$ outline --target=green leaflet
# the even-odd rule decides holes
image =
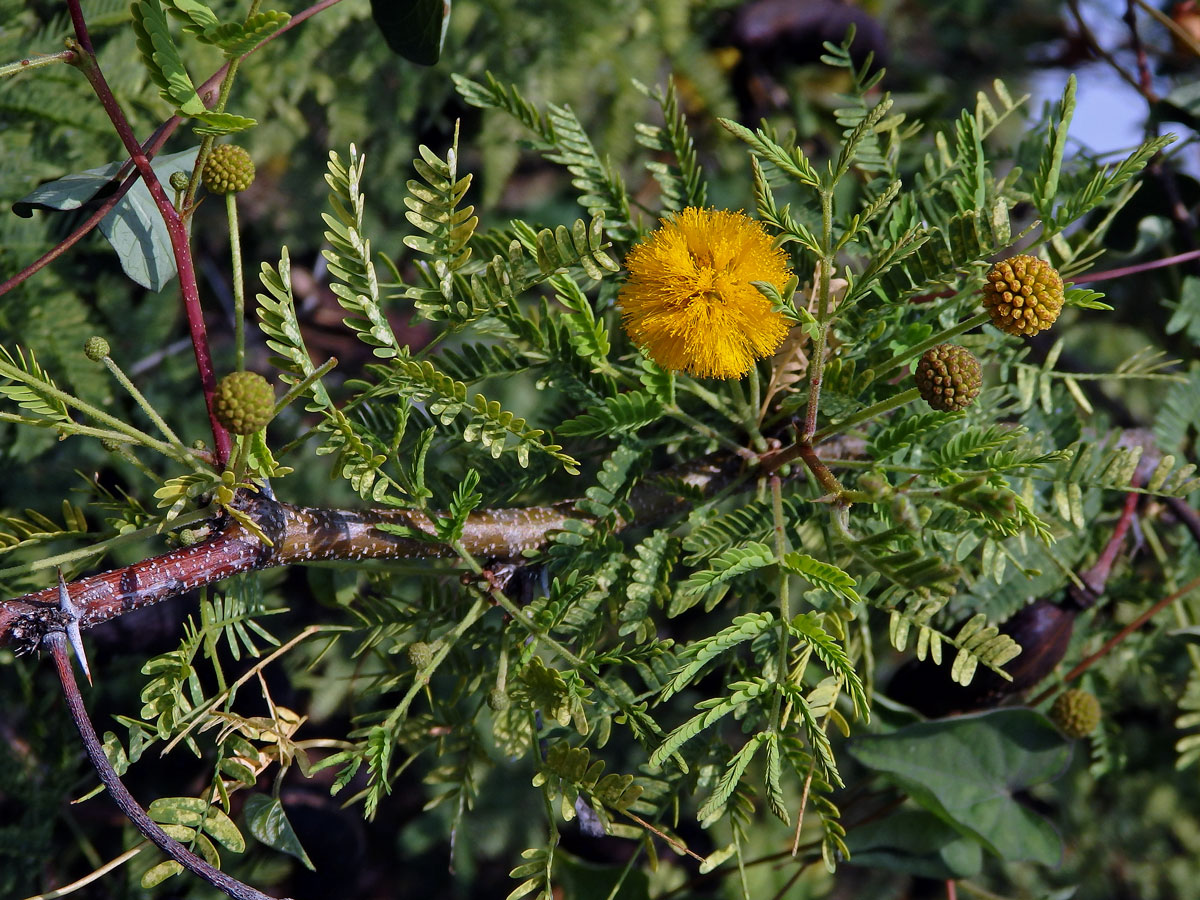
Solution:
[[[160,0],[134,0],[131,7],[138,48],[152,80],[158,85],[164,98],[186,115],[193,116],[204,113],[206,109],[196,91],[169,30]]]

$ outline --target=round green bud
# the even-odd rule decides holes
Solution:
[[[496,686],[488,693],[486,702],[490,709],[497,712],[501,712],[507,710],[511,704],[510,699],[506,691]]]
[[[997,328],[1011,335],[1032,336],[1050,327],[1060,315],[1064,299],[1064,286],[1061,276],[1049,263],[1030,255],[1019,255],[994,264],[987,274],[983,292],[983,304]]]
[[[407,649],[407,657],[410,664],[415,668],[419,670],[424,669],[429,666],[433,658],[433,652],[431,646],[427,643],[420,640],[409,645]]]
[[[214,401],[214,409],[217,420],[232,433],[242,435],[252,434],[262,429],[271,420],[274,409],[274,391],[270,384],[263,376],[247,371],[228,374],[218,383]]]
[[[1093,732],[1098,725],[1101,717],[1101,708],[1098,700],[1092,693],[1079,689],[1071,689],[1064,692],[1057,697],[1051,708],[1049,715],[1054,724],[1069,738],[1076,739],[1085,737]]]
[[[201,175],[204,188],[215,194],[224,194],[241,192],[250,186],[255,176],[255,167],[249,154],[244,148],[231,144],[221,144],[214,147],[204,165]]]
[[[92,336],[85,341],[83,346],[84,354],[90,360],[99,362],[110,353],[110,346],[108,341],[104,338],[100,336]]]
[[[186,190],[190,181],[190,177],[186,172],[178,171],[171,174],[169,181],[170,186],[175,190],[181,192]]]
[[[908,531],[915,533],[921,530],[922,523],[918,510],[906,494],[901,493],[894,496],[891,501],[890,510],[893,521]]]
[[[857,485],[858,489],[865,493],[871,501],[878,501],[886,498],[892,493],[892,488],[886,477],[874,472],[870,472],[859,477]]]
[[[977,359],[965,348],[957,345],[945,343],[927,350],[920,358],[914,376],[919,393],[932,409],[943,411],[959,411],[970,405],[979,394],[982,383],[981,368]]]
[[[181,545],[186,546],[191,546],[204,540],[208,535],[208,527],[202,527],[200,528],[184,528],[179,532],[178,537]]]

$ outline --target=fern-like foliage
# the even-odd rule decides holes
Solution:
[[[375,356],[386,360],[403,353],[380,305],[380,288],[372,259],[370,241],[362,234],[365,198],[360,188],[365,159],[352,144],[346,163],[336,152],[330,151],[326,180],[331,189],[329,196],[330,213],[321,215],[327,226],[325,237],[332,247],[322,251],[328,263],[329,272],[338,281],[330,286],[341,304],[351,315],[344,321],[373,352]]]
[[[413,162],[421,181],[409,179],[406,219],[424,234],[405,237],[405,245],[424,256],[430,288],[408,288],[407,295],[429,319],[452,318],[464,322],[472,313],[469,303],[455,298],[454,274],[466,264],[472,252],[468,244],[478,223],[472,206],[459,206],[471,182],[471,174],[458,177],[458,147],[457,133],[444,161],[423,144],[419,149],[422,158]]]
[[[73,422],[68,405],[54,381],[39,363],[34,352],[18,348],[15,355],[0,345],[0,376],[6,380],[0,386],[0,394],[16,403],[21,409],[51,424]]]
[[[44,322],[0,352],[0,431],[103,439],[67,442],[114,453],[110,468],[87,457],[86,504],[0,515],[0,546],[23,577],[54,566],[53,557],[20,567],[48,541],[151,538],[215,511],[243,522],[233,498],[255,478],[299,504],[409,507],[427,517],[429,560],[344,560],[279,582],[252,572],[201,598],[178,648],[147,663],[139,717],[122,717],[130,738],[105,737],[109,755],[124,768],[153,743],[190,747],[213,771],[199,797],[165,797],[151,812],[207,855],[238,844],[227,820],[231,793],[267,783],[292,765],[332,772],[332,786],[371,818],[385,815],[401,775],[451,836],[528,814],[496,809],[497,784],[532,775],[545,818],[513,872],[512,898],[570,895],[575,862],[557,849],[561,825],[692,853],[690,819],[728,843],[702,852],[705,873],[743,870],[768,818],[797,827],[798,857],[834,870],[853,846],[840,815],[859,823],[862,808],[861,769],[844,765],[845,740],[872,717],[886,645],[937,663],[961,686],[1026,654],[999,624],[1033,597],[1054,597],[1102,552],[1108,526],[1126,491],[1183,499],[1200,488],[1192,462],[1200,380],[1157,349],[1128,353],[1113,372],[1071,372],[1066,364],[1108,307],[1099,293],[1068,285],[1062,340],[1028,343],[978,324],[978,287],[990,262],[1043,235],[1038,252],[1070,274],[1088,268],[1158,139],[1103,168],[1068,143],[1074,84],[1012,153],[999,146],[1025,108],[1000,82],[924,136],[847,42],[825,47],[844,94],[813,112],[824,134],[790,134],[780,120],[689,129],[718,108],[695,80],[642,91],[652,124],[619,124],[602,143],[627,142],[620,172],[641,172],[635,196],[583,126],[588,103],[535,105],[494,76],[454,83],[494,131],[517,121],[587,214],[560,218],[561,199],[497,216],[476,207],[465,139],[421,148],[389,219],[406,218],[402,255],[381,282],[368,233],[364,156],[329,154],[324,259],[350,335],[370,348],[375,360],[339,380],[306,347],[288,250],[262,269],[257,314],[273,367],[301,405],[238,445],[228,472],[216,472],[207,453],[143,433],[115,413],[106,370],[79,360],[77,337],[111,309],[107,289],[80,299],[60,286],[17,314],[65,323],[57,337]],[[757,290],[793,328],[775,358],[759,360],[744,380],[715,381],[664,370],[621,328],[620,258],[648,222],[714,198],[756,212],[795,275]],[[185,63],[189,41],[213,57],[236,57],[286,24],[286,14],[261,9],[235,23],[199,0],[136,0],[126,40],[157,90],[210,134],[249,121],[200,109]],[[959,339],[984,362],[985,385],[974,406],[949,414],[912,402],[910,367],[925,348]],[[1112,569],[1129,603],[1152,566],[1170,560],[1172,577],[1191,567],[1176,525],[1148,503],[1145,533],[1154,554]],[[352,710],[344,734],[297,739],[297,730],[337,726],[337,716],[307,721],[272,698],[265,667],[279,663],[308,679],[318,706]],[[1156,447],[1113,430],[1098,386],[1159,410]],[[264,619],[306,584],[328,619],[285,637]],[[1188,281],[1166,328],[1176,345],[1200,332],[1200,289]],[[246,801],[246,822],[281,821],[277,797]],[[50,95],[0,86],[0,110],[34,105]],[[491,558],[497,544],[472,536],[502,528],[524,554]],[[700,161],[740,156],[745,166],[710,182]],[[306,474],[323,456],[338,484],[327,498]],[[149,476],[158,510],[145,508],[123,479]],[[407,347],[388,323],[408,312],[422,320]],[[251,681],[265,693],[251,716],[234,708]],[[1193,688],[1180,701],[1180,728],[1195,728]],[[260,841],[301,858],[281,827]],[[1194,763],[1200,743],[1182,734],[1180,763]],[[12,157],[34,174],[40,155],[17,146]],[[676,72],[707,54],[677,48]],[[497,165],[484,159],[488,193],[498,194]],[[1112,616],[1094,615],[1089,627],[1116,633]],[[983,825],[954,820],[964,843]],[[684,8],[669,1],[654,13],[665,21]],[[174,320],[162,313],[157,335],[168,341]],[[739,177],[754,194],[732,199]],[[630,880],[602,894],[642,890]],[[79,569],[81,550],[59,554]]]
[[[493,458],[509,450],[515,453],[522,466],[528,465],[530,450],[546,454],[560,464],[570,474],[578,474],[578,462],[563,451],[560,445],[542,439],[545,434],[544,430],[528,428],[524,419],[502,409],[499,404],[477,393],[468,400],[466,385],[437,370],[431,362],[402,359],[396,361],[388,379],[369,393],[370,398],[400,396],[427,403],[431,414],[444,424],[464,414],[468,421],[462,436],[468,441],[479,441]],[[509,437],[516,439],[510,445]]]
[[[286,246],[282,251],[278,266],[274,268],[267,262],[262,262],[260,279],[268,294],[257,293],[257,314],[267,345],[276,355],[271,357],[271,362],[281,373],[281,380],[289,384],[297,384],[312,378],[317,373],[302,335],[296,311],[291,281],[291,264]],[[310,411],[332,410],[334,404],[319,378],[309,382],[306,392],[310,399]]]
[[[585,413],[558,426],[557,433],[565,437],[614,436],[627,432],[633,432],[660,419],[663,413],[662,407],[655,398],[642,391],[634,391],[607,398],[602,404],[592,407]]]
[[[675,674],[671,681],[660,694],[660,700],[665,701],[692,682],[703,668],[709,663],[723,655],[742,642],[749,641],[766,631],[774,622],[773,616],[768,611],[760,614],[736,616],[732,625],[703,640],[686,647],[679,657],[686,662]]]
[[[706,205],[708,188],[698,161],[698,155],[684,115],[680,108],[676,87],[672,80],[665,90],[651,92],[643,86],[639,86],[659,104],[664,120],[664,126],[654,126],[639,124],[635,126],[638,141],[641,145],[659,153],[669,153],[674,157],[675,165],[657,160],[646,163],[662,190],[662,205],[664,209],[678,211],[688,207],[702,207]]]
[[[568,107],[549,105],[543,114],[522,97],[514,85],[506,88],[488,73],[485,85],[455,74],[454,79],[456,88],[467,103],[475,107],[500,109],[507,112],[535,134],[538,148],[550,160],[566,167],[573,177],[572,183],[579,193],[578,201],[592,216],[603,215],[607,231],[617,241],[625,242],[633,238],[637,232],[632,220],[627,192],[622,180],[607,161],[600,158],[574,112]]]
[[[26,510],[24,516],[0,516],[0,553],[11,551],[32,543],[37,543],[53,538],[78,537],[86,535],[90,530],[83,510],[64,499],[62,503],[62,525],[33,509]]]

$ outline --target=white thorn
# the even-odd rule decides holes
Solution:
[[[65,630],[67,639],[75,655],[79,665],[90,685],[93,683],[84,648],[78,620],[78,610],[71,598],[62,571],[58,568],[58,590],[60,611],[66,615],[67,619]]]

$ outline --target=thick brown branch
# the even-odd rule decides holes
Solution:
[[[272,543],[264,544],[251,529],[229,516],[217,522],[215,534],[200,543],[73,582],[66,587],[80,627],[84,629],[242,572],[316,561],[453,557],[455,551],[436,540],[433,521],[421,511],[389,509],[359,511],[298,507],[251,493],[241,494],[236,505]],[[592,520],[570,500],[549,506],[473,511],[464,525],[461,543],[466,552],[482,560],[519,559],[528,551],[546,548],[553,532],[565,528],[569,520]],[[24,653],[36,649],[47,634],[64,631],[68,623],[55,585],[8,601],[0,601],[0,645],[11,644]],[[744,460],[733,455],[716,455],[669,471],[668,476],[709,497],[739,477],[747,475]],[[627,501],[631,518],[610,523],[616,528],[657,521],[686,509],[689,502],[648,480],[638,484]],[[829,442],[830,452],[840,457],[856,456],[863,450],[861,441],[846,439]],[[404,536],[379,530],[380,523],[407,528],[413,536]]]
[[[123,614],[242,572],[312,561],[438,557],[454,555],[451,549],[433,539],[433,522],[423,513],[399,510],[350,511],[299,507],[246,493],[237,505],[272,542],[265,545],[251,530],[232,517],[225,518],[216,534],[199,543],[130,565],[80,579],[67,587],[78,614],[80,627],[86,629]],[[525,550],[543,546],[552,530],[563,528],[568,518],[579,518],[571,502],[557,506],[479,511],[471,516],[464,529],[462,541],[468,551],[483,558],[517,558]],[[67,623],[59,607],[58,588],[54,586],[0,604],[0,644],[12,642],[19,650],[34,650],[46,634],[61,631]],[[416,537],[404,537],[377,529],[378,523],[408,527]]]

